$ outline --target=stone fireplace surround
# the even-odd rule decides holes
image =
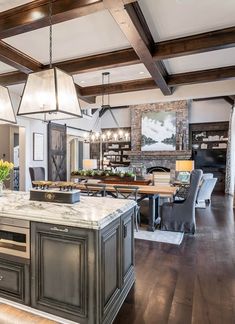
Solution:
[[[131,150],[129,156],[132,165],[142,164],[146,169],[157,166],[160,167],[164,167],[170,169],[172,174],[171,175],[173,178],[175,175],[175,161],[180,160],[191,159],[191,152],[192,151],[188,150],[189,145],[188,108],[189,102],[185,100],[175,101],[169,102],[140,105],[130,106],[131,112]],[[161,151],[145,152],[141,151],[141,121],[142,113],[149,111],[176,111],[176,136],[177,142],[175,151]],[[184,133],[184,150],[179,150],[179,135]]]

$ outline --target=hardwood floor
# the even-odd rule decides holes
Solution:
[[[58,322],[56,322],[45,318],[16,308],[5,304],[0,304],[0,324],[61,324]]]
[[[135,286],[129,294],[116,319],[114,324],[197,324],[235,324],[235,228],[234,215],[232,207],[232,199],[224,196],[213,196],[212,206],[205,209],[197,210],[196,216],[197,224],[197,233],[194,237],[186,234],[181,246],[146,241],[136,240],[136,281]]]

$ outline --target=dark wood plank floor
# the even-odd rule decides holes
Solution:
[[[114,324],[191,324],[235,324],[235,229],[234,214],[232,206],[232,199],[224,196],[214,196],[212,200],[212,206],[205,209],[197,210],[196,216],[197,222],[197,232],[196,236],[185,235],[181,246],[146,241],[136,240],[136,284],[129,294],[116,319]]]

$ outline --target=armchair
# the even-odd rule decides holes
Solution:
[[[161,230],[176,231],[190,233],[194,234],[196,229],[195,214],[195,209],[196,199],[198,191],[200,181],[203,173],[202,170],[197,169],[192,171],[190,179],[190,187],[186,199],[182,201],[175,201],[171,203],[165,203],[162,205],[161,216]]]
[[[211,173],[206,173],[208,174],[203,174],[202,178],[202,182],[199,188],[196,201],[196,208],[206,208],[206,203],[210,204],[211,200],[211,195],[215,186],[216,182],[217,182],[217,178],[213,178],[213,174]]]

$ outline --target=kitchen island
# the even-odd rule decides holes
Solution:
[[[134,237],[133,218],[135,206],[135,201],[107,198],[101,198],[81,196],[81,202],[72,205],[44,202],[30,201],[28,193],[8,191],[0,199],[0,232],[2,236],[0,243],[0,296],[64,318],[69,319],[81,324],[112,323],[134,282]]]

